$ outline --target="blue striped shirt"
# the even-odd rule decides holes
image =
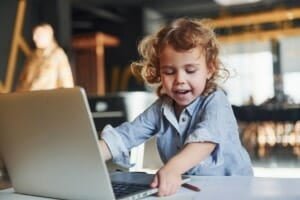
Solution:
[[[153,136],[157,137],[157,143],[158,151],[163,162],[165,163],[175,155],[188,143],[201,142],[211,142],[216,144],[214,151],[204,160],[186,172],[189,175],[203,175],[208,176],[212,175],[219,176],[229,176],[234,175],[249,176],[253,176],[251,161],[248,154],[241,144],[239,135],[237,122],[233,113],[232,108],[226,96],[222,90],[217,90],[206,96],[200,96],[184,109],[178,119],[176,118],[173,105],[173,100],[167,96],[160,98],[135,119],[131,122],[126,122],[114,128],[108,124],[102,131],[102,138],[108,146],[112,154],[113,161],[123,166],[130,166],[129,159],[129,152],[131,148],[137,146]],[[197,151],[194,155],[197,156]]]

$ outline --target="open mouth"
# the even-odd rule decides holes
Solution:
[[[182,95],[186,94],[190,92],[190,90],[175,90],[174,93],[178,95]]]

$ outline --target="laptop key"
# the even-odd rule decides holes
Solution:
[[[112,185],[114,193],[116,197],[116,198],[120,198],[130,194],[133,194],[142,191],[147,190],[145,189],[150,189],[150,186],[148,185],[139,184],[127,183],[119,183],[113,182]]]

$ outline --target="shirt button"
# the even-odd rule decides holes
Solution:
[[[185,122],[186,120],[186,118],[184,116],[182,119],[182,122]]]

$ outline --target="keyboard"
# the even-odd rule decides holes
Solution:
[[[149,185],[145,184],[144,185],[142,184],[123,183],[117,183],[113,182],[112,185],[114,193],[116,198],[121,198],[128,195],[140,192],[140,191],[144,191],[152,188]]]

